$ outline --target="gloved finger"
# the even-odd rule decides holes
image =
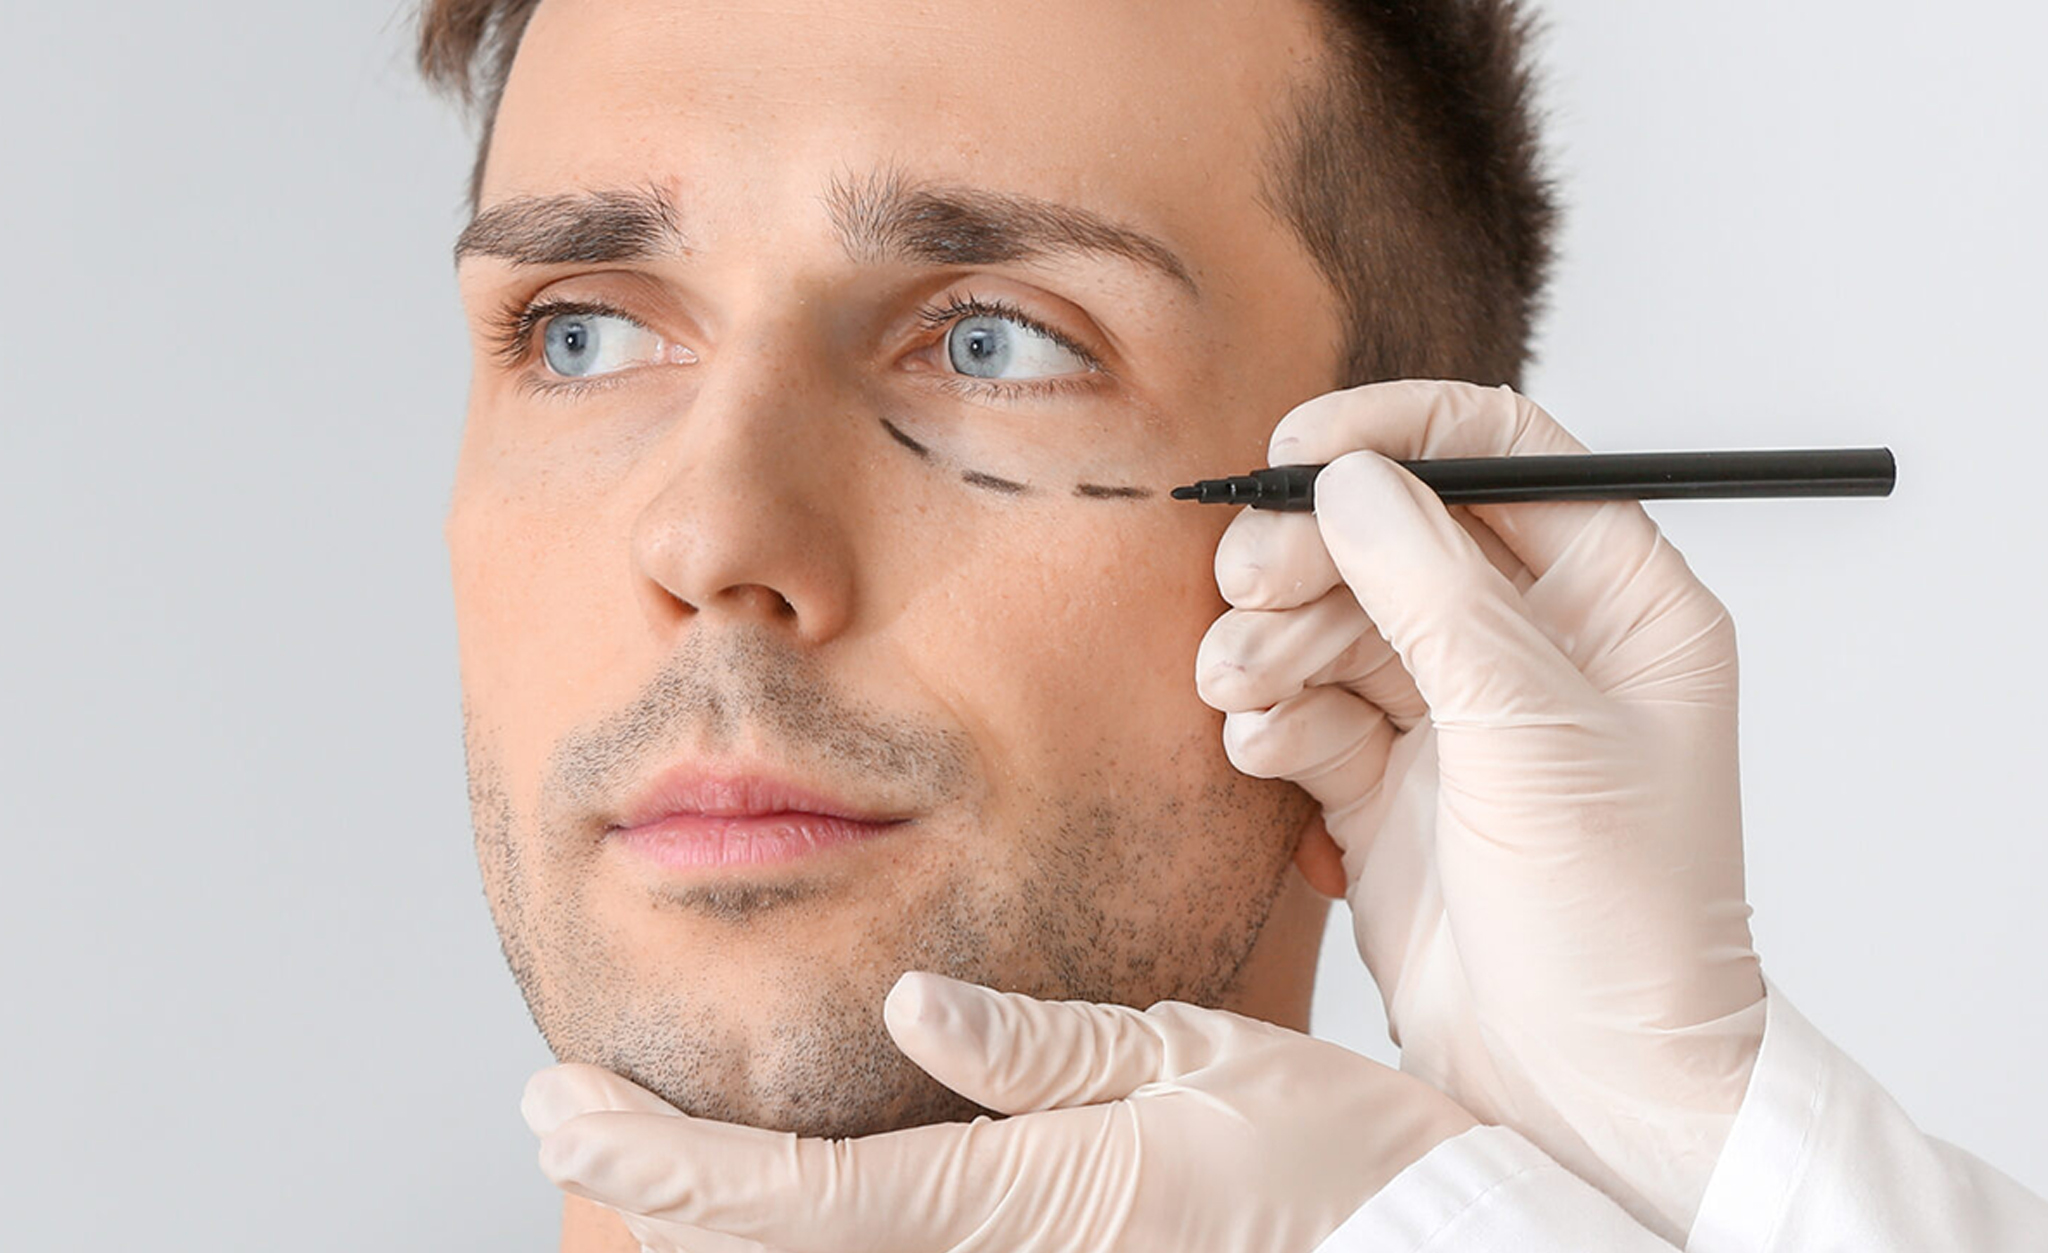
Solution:
[[[1219,592],[1234,607],[1250,609],[1280,609],[1306,604],[1321,597],[1341,581],[1311,517],[1296,513],[1243,509],[1227,528],[1218,545],[1213,565]],[[1525,590],[1537,577],[1484,521],[1473,515],[1471,506],[1459,505],[1451,508],[1451,515],[1465,528],[1492,564],[1520,590]]]
[[[1226,610],[1206,631],[1196,659],[1196,687],[1202,701],[1225,713],[1266,707],[1301,690],[1308,677],[1337,659],[1373,627],[1348,589],[1339,587],[1309,605],[1283,610]]]
[[[1306,678],[1303,687],[1311,689],[1323,685],[1335,685],[1358,695],[1386,714],[1396,729],[1405,731],[1427,717],[1427,706],[1392,646],[1368,618],[1368,629],[1331,661]]]
[[[1402,730],[1426,717],[1426,705],[1386,639],[1364,615],[1348,588],[1339,586],[1313,604],[1290,610],[1228,610],[1212,623],[1197,651],[1197,690],[1206,703],[1226,713],[1267,708],[1317,684],[1338,684],[1383,708]]]
[[[1584,677],[1531,618],[1520,594],[1488,561],[1435,494],[1387,458],[1373,451],[1344,453],[1329,464],[1318,479],[1316,516],[1327,546],[1355,597],[1399,654],[1437,724],[1505,725],[1578,721],[1599,699]]]
[[[1048,1216],[1084,1229],[1097,1213],[1128,1195],[1136,1160],[1136,1128],[1127,1103],[1054,1110],[1006,1119],[924,1126],[852,1139],[811,1138],[689,1117],[603,1111],[570,1118],[542,1142],[542,1168],[563,1190],[636,1215],[759,1242],[793,1253],[941,1253],[976,1239],[985,1247],[1050,1247],[1041,1228]]]
[[[1520,591],[1526,591],[1536,580],[1536,576],[1491,527],[1473,515],[1474,506],[1460,504],[1448,507],[1449,514],[1471,537],[1492,565]]]
[[[1392,459],[1574,454],[1590,451],[1542,408],[1509,388],[1437,380],[1397,380],[1330,393],[1302,402],[1281,419],[1269,440],[1270,464],[1330,462],[1348,452],[1367,449]],[[1552,501],[1462,506],[1494,532],[1535,578],[1539,580],[1570,551],[1596,517],[1620,537],[1635,541],[1618,550],[1612,542],[1581,546],[1579,557],[1601,563],[1606,586],[1618,587],[1628,582],[1630,554],[1647,550],[1656,525],[1638,501]],[[1317,498],[1320,503],[1326,485],[1318,478]]]
[[[1532,435],[1527,427],[1536,407],[1507,386],[1487,387],[1458,381],[1405,379],[1370,384],[1318,395],[1295,406],[1275,425],[1268,442],[1269,465],[1327,463],[1348,452],[1368,448],[1392,459],[1517,455],[1521,453],[1586,451],[1584,447],[1553,446],[1551,434]],[[1577,441],[1559,428],[1557,433],[1577,445]]]
[[[1282,609],[1312,603],[1341,581],[1310,515],[1245,508],[1231,521],[1217,545],[1214,567],[1219,593],[1234,607],[1250,609]]]
[[[681,1112],[651,1092],[603,1068],[581,1063],[567,1063],[541,1070],[528,1080],[521,1102],[521,1114],[535,1134],[544,1138],[566,1121],[581,1114],[601,1110],[681,1116]],[[630,1211],[614,1211],[639,1243],[653,1253],[780,1253],[764,1245],[720,1233],[649,1218]]]
[[[521,1112],[530,1129],[538,1136],[545,1136],[570,1117],[596,1110],[630,1111],[673,1115],[681,1112],[653,1093],[601,1067],[579,1063],[566,1063],[537,1071],[527,1082],[521,1101]]]
[[[1226,716],[1224,731],[1225,752],[1236,768],[1252,777],[1289,779],[1309,792],[1324,808],[1326,825],[1379,788],[1398,731],[1382,710],[1353,694],[1335,687],[1317,685],[1266,710],[1235,713]]]
[[[1158,1024],[1142,1012],[1126,1006],[1075,1001],[1044,1001],[1016,993],[1007,993],[926,972],[910,971],[900,976],[884,1003],[885,1025],[901,1051],[940,1082],[977,1104],[1008,1114],[1106,1102],[1124,1098],[1143,1084],[1168,1078],[1165,1048]]]

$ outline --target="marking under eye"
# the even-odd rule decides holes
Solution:
[[[1083,483],[1076,485],[1075,494],[1080,497],[1098,499],[1124,499],[1148,497],[1154,494],[1152,490],[1133,486],[1119,486]]]
[[[967,470],[962,473],[962,480],[972,485],[1007,494],[1023,494],[1028,490],[1025,484],[1005,479],[979,471]]]
[[[917,455],[921,459],[928,460],[932,457],[929,448],[909,436],[886,418],[881,418],[881,423],[891,436],[899,443]]]
[[[1009,495],[1027,494],[1029,490],[1026,484],[975,470],[962,470],[961,480],[974,486]],[[891,437],[922,460],[931,462],[934,458],[930,449],[903,431],[887,418],[880,418],[881,424]]]

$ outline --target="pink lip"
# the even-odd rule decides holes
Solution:
[[[699,869],[722,866],[779,864],[878,835],[904,819],[873,811],[760,774],[710,770],[687,763],[663,772],[633,797],[606,836],[671,869]]]

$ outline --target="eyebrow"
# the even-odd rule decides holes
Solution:
[[[1161,272],[1199,298],[1200,290],[1184,262],[1159,239],[1089,210],[1036,197],[979,188],[920,184],[891,168],[861,180],[834,177],[822,199],[848,255],[863,262],[901,261],[934,266],[982,264],[1060,254],[1088,254],[1118,257]]]
[[[1131,261],[1168,277],[1199,299],[1200,290],[1185,263],[1163,241],[1091,210],[1026,195],[973,187],[928,185],[889,168],[862,179],[834,177],[821,197],[846,255],[867,264],[894,261],[931,266],[974,265],[1065,254],[1108,256]],[[677,208],[662,189],[652,186],[513,198],[479,211],[454,243],[455,261],[485,255],[520,265],[646,261],[688,252]]]
[[[571,263],[603,263],[652,259],[688,251],[674,206],[662,189],[651,186],[512,198],[478,212],[457,238],[453,252],[458,266],[467,257],[486,256],[528,266]]]

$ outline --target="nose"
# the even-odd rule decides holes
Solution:
[[[789,371],[786,357],[757,369],[736,351],[704,363],[711,369],[659,448],[664,478],[635,521],[631,547],[657,624],[669,630],[688,619],[743,622],[786,631],[795,643],[819,644],[843,632],[853,613],[855,590],[853,512],[836,469],[853,462],[852,451],[837,448],[848,424],[820,416],[838,413],[828,382]]]

